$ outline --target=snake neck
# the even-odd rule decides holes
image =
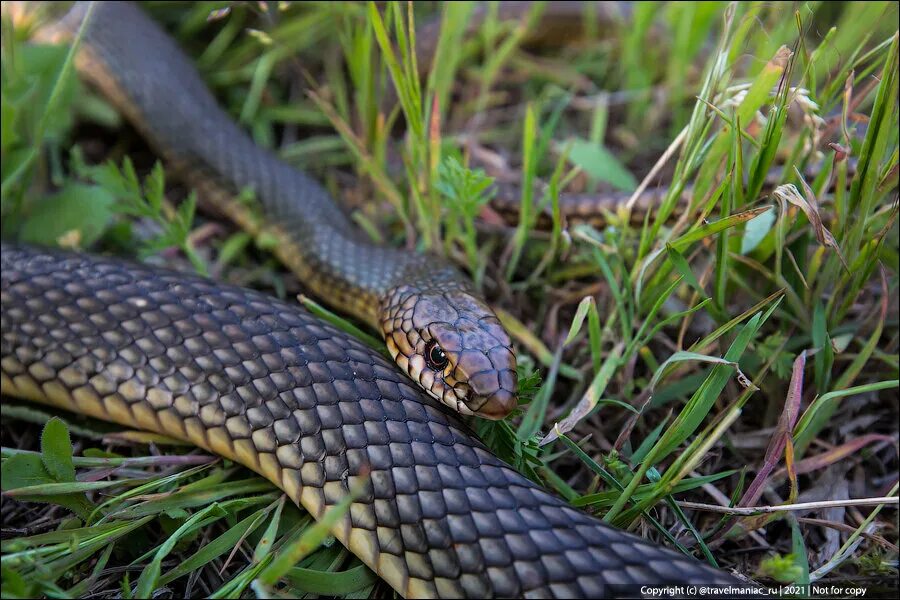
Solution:
[[[98,3],[87,26],[77,64],[80,71],[111,99],[179,176],[197,191],[202,203],[231,219],[257,238],[275,239],[271,251],[294,273],[311,293],[342,313],[358,318],[380,333],[396,363],[428,393],[456,411],[497,419],[507,415],[517,404],[516,362],[509,338],[493,311],[471,291],[463,275],[440,258],[374,245],[361,235],[321,185],[255,143],[218,105],[189,60],[163,31],[131,3]],[[83,16],[67,21],[70,34],[75,23],[83,23]],[[83,5],[77,5],[75,14],[84,13]]]
[[[400,284],[426,289],[444,283],[455,289],[466,285],[458,271],[434,258],[377,246],[365,240],[320,184],[259,146],[221,109],[193,65],[172,39],[131,3],[119,2],[95,4],[75,63],[82,75],[97,87],[121,111],[166,161],[170,171],[196,190],[202,206],[231,219],[258,239],[263,236],[277,240],[272,252],[316,295],[334,308],[358,318],[380,331],[384,305]],[[69,39],[85,17],[86,3],[79,3],[50,35],[50,42]]]

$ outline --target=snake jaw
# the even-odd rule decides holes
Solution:
[[[490,419],[502,419],[517,406],[517,387],[516,362],[509,338],[493,311],[465,289],[425,291],[406,285],[391,290],[381,308],[383,333],[389,352],[399,366],[430,395],[461,414],[481,416]],[[441,363],[429,359],[437,355]]]

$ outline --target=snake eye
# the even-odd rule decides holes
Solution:
[[[425,349],[425,354],[426,362],[430,368],[438,371],[442,371],[450,363],[448,358],[442,349],[434,340],[428,343]]]

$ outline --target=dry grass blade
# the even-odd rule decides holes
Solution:
[[[604,363],[598,371],[587,390],[568,416],[554,425],[552,429],[540,442],[541,447],[557,439],[560,434],[564,434],[570,431],[596,407],[615,371],[620,365],[619,356],[624,346],[619,345],[607,356]]]
[[[800,208],[806,215],[820,244],[827,247],[834,249],[845,269],[850,270],[847,262],[834,236],[824,225],[815,195],[799,171],[795,168],[796,175],[800,180],[805,193],[801,196],[795,186],[791,184],[780,186],[772,193],[776,198],[783,199]]]
[[[844,459],[854,455],[865,447],[877,442],[892,443],[897,446],[898,441],[896,437],[879,434],[867,434],[834,447],[825,452],[797,461],[794,467],[796,475],[800,475],[823,469]],[[778,470],[771,476],[776,479],[784,475],[784,470]]]
[[[789,441],[798,416],[802,398],[804,371],[806,360],[806,354],[804,350],[794,361],[791,380],[783,411],[780,418],[766,452],[763,465],[741,499],[738,503],[739,507],[752,505],[761,496],[766,480],[781,458]]]
[[[813,502],[798,503],[772,506],[731,507],[684,501],[678,503],[683,508],[740,516],[752,516],[787,511],[804,512],[836,507],[857,506],[898,505],[898,497],[894,496],[884,497]]]

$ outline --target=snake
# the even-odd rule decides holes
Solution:
[[[472,289],[469,278],[444,259],[433,254],[410,252],[371,243],[350,221],[318,182],[257,145],[218,104],[187,56],[166,33],[133,4],[125,2],[95,3],[75,63],[82,77],[97,87],[129,120],[165,160],[170,170],[197,192],[204,202],[257,238],[264,235],[278,241],[272,251],[312,293],[345,314],[353,316],[381,333],[390,354],[404,372],[430,394],[462,413],[492,419],[505,418],[517,405],[516,361],[509,336],[493,311]],[[70,39],[84,21],[90,2],[77,2],[65,16],[37,33],[36,39],[59,41]]]
[[[427,394],[377,351],[296,306],[255,291],[217,283],[199,276],[88,254],[4,244],[0,250],[0,381],[2,393],[183,440],[245,465],[273,482],[318,520],[356,489],[352,503],[330,532],[404,598],[517,597],[592,598],[641,595],[641,585],[714,585],[735,588],[741,584],[734,576],[653,542],[615,528],[565,503],[500,460],[471,432],[458,413]]]
[[[170,436],[236,461],[265,477],[318,520],[351,494],[352,502],[331,528],[332,535],[403,597],[592,597],[635,596],[643,585],[692,584],[740,586],[737,577],[606,523],[540,487],[495,456],[471,430],[462,415],[470,413],[497,418],[515,401],[515,359],[495,315],[471,291],[462,275],[430,256],[405,253],[361,241],[318,183],[256,146],[218,106],[187,59],[165,33],[131,3],[104,2],[93,5],[82,34],[77,68],[104,91],[160,152],[201,193],[215,198],[224,213],[251,231],[275,231],[284,244],[275,253],[313,289],[338,296],[348,312],[382,327],[395,362],[297,306],[264,294],[180,272],[118,259],[4,242],[0,251],[0,388],[3,394]],[[71,32],[89,10],[79,3],[60,23]],[[234,196],[249,187],[265,211],[262,217]]]

